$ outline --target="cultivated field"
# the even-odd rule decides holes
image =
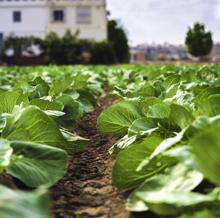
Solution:
[[[167,217],[192,218],[209,218],[220,217],[220,112],[220,65],[215,64],[207,65],[191,65],[107,66],[85,67],[81,66],[15,67],[0,68],[0,214],[0,218],[91,218],[134,218],[139,217],[152,218]]]

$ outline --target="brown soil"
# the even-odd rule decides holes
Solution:
[[[104,108],[112,104],[114,100],[109,98],[107,99],[102,99],[99,107],[97,107],[95,111],[85,116],[79,123],[77,129],[77,133],[81,136],[91,139],[91,142],[87,149],[80,153],[70,156],[69,166],[68,171],[64,178],[56,185],[52,188],[53,206],[52,212],[55,218],[101,218],[131,218],[131,215],[125,210],[126,194],[112,186],[111,176],[111,172],[114,160],[108,153],[108,149],[112,146],[115,141],[114,137],[100,135],[96,130],[96,121],[98,116]]]
[[[11,176],[6,174],[7,173],[1,173],[0,176],[0,184],[12,189],[17,189],[17,187],[14,182],[14,181]]]

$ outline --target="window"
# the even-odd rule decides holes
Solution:
[[[64,22],[64,10],[53,10],[53,21],[56,22]]]
[[[21,22],[21,11],[14,11],[13,14],[13,21],[16,22]]]
[[[0,32],[0,52],[1,54],[1,49],[3,42],[3,33]]]
[[[77,24],[90,24],[91,22],[91,8],[89,7],[78,7],[77,10]]]

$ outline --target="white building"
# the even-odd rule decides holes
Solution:
[[[0,0],[0,39],[11,35],[22,36],[33,36],[44,37],[51,31],[55,32],[61,37],[67,29],[69,29],[74,33],[79,29],[79,38],[100,41],[107,38],[107,16],[105,0]]]

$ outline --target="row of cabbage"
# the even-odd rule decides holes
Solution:
[[[119,188],[132,191],[127,202],[127,209],[134,212],[146,212],[146,217],[158,217],[162,216],[188,218],[188,217],[207,218],[220,217],[220,135],[220,65],[190,66],[162,66],[113,68],[110,70],[109,85],[112,90],[112,95],[117,96],[118,102],[102,112],[97,121],[97,128],[101,133],[114,135],[120,139],[109,151],[116,156],[116,161],[113,167],[113,184]]]
[[[219,106],[218,101],[219,87],[219,66],[215,65],[208,66],[128,66],[104,67],[54,67],[56,66],[29,68],[0,68],[0,76],[0,171],[11,175],[32,188],[39,187],[35,192],[23,192],[11,190],[0,185],[0,218],[17,217],[49,218],[49,203],[47,189],[64,176],[67,166],[67,153],[78,152],[87,146],[88,140],[74,134],[73,124],[86,113],[92,111],[96,102],[96,96],[103,95],[105,86],[106,85],[113,90],[113,94],[123,100],[102,114],[98,122],[98,128],[105,133],[110,133],[122,137],[116,145],[112,148],[111,152],[118,153],[117,159],[113,172],[113,181],[116,186],[127,189],[133,189],[139,187],[130,197],[128,203],[128,209],[132,211],[142,211],[151,210],[157,213],[168,214],[181,214],[186,208],[182,201],[176,205],[161,201],[152,204],[152,198],[149,203],[140,196],[139,192],[149,194],[145,187],[153,188],[147,184],[148,179],[154,179],[152,185],[159,180],[165,182],[154,188],[158,190],[166,190],[161,194],[175,198],[175,194],[194,194],[195,187],[200,186],[206,181],[203,177],[217,184],[218,177],[213,181],[213,175],[209,175],[200,168],[191,151],[191,141],[196,134],[201,132],[208,128],[215,128],[214,139],[219,143],[216,135],[218,122]],[[218,202],[218,189],[213,189],[214,197],[209,189],[205,196],[209,199],[201,199],[201,203],[187,202],[190,211],[200,211],[209,204],[213,209],[215,215]],[[201,212],[205,217],[212,216],[213,210]],[[162,207],[162,212],[151,207]],[[173,189],[182,193],[174,193]],[[157,196],[153,190],[152,196]],[[217,147],[214,154],[218,154]],[[208,187],[212,184],[208,182]],[[206,171],[210,171],[209,167]]]
[[[34,191],[24,192],[12,190],[2,185],[0,187],[0,217],[7,218],[46,218],[50,217],[49,200],[47,189],[56,183],[63,177],[67,169],[68,161],[68,154],[81,151],[88,145],[89,140],[81,137],[74,133],[74,127],[77,121],[86,113],[92,111],[96,103],[96,96],[103,94],[103,81],[102,76],[94,73],[81,67],[57,67],[20,68],[0,68],[0,173],[6,173],[19,180],[28,187],[33,188],[38,188]]]

